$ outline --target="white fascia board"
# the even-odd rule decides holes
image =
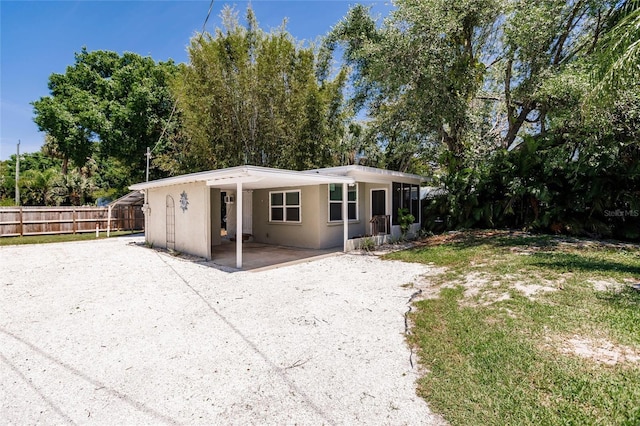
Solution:
[[[357,165],[350,165],[348,166],[340,166],[306,171],[303,173],[308,173],[331,174],[356,177],[358,181],[378,183],[386,183],[391,182],[394,178],[400,180],[407,180],[421,182],[425,182],[430,179],[418,175],[389,170]]]
[[[175,185],[183,184],[206,181],[211,177],[214,172],[212,171],[208,171],[206,172],[201,172],[183,175],[139,183],[132,185],[129,188],[133,190],[141,190],[161,187]]]
[[[262,176],[267,179],[271,178],[275,180],[287,180],[293,183],[308,184],[339,183],[355,183],[355,181],[352,177],[321,174],[312,174],[298,171],[278,170],[273,170],[265,171],[261,170],[254,173],[257,176]]]
[[[245,176],[238,176],[222,177],[211,179],[206,181],[206,185],[212,187],[224,185],[229,185],[233,184],[234,185],[238,183],[247,184],[258,182],[264,179],[261,177],[247,175]]]
[[[185,184],[203,181],[205,179],[187,178],[185,177],[189,175],[185,175],[184,177],[169,178],[140,183],[129,186],[129,189],[134,190],[143,190],[175,185]]]

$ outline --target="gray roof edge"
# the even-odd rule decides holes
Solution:
[[[112,207],[119,204],[127,204],[132,205],[144,199],[144,195],[137,191],[133,191],[107,204]]]

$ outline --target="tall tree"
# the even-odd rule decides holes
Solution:
[[[65,74],[52,74],[49,79],[50,95],[33,102],[35,114],[34,120],[40,129],[50,136],[48,140],[49,150],[57,152],[64,160],[63,174],[67,172],[67,165],[70,159],[76,167],[82,167],[95,151],[103,156],[116,158],[127,166],[132,182],[143,179],[145,167],[144,153],[147,146],[154,146],[158,141],[171,115],[174,103],[169,88],[169,81],[176,72],[178,67],[171,61],[156,63],[153,59],[132,53],[119,54],[108,51],[89,52],[83,48],[81,52],[75,55],[75,65],[67,67]]]
[[[317,74],[319,64],[317,54],[313,47],[304,47],[287,32],[284,25],[269,34],[261,30],[251,8],[247,9],[246,26],[240,25],[235,11],[227,6],[223,11],[224,29],[217,29],[215,34],[195,34],[189,49],[190,63],[182,67],[174,89],[189,138],[186,144],[174,144],[175,155],[184,155],[186,165],[194,169],[207,169],[247,164],[296,169],[301,169],[331,165],[336,162],[335,143],[343,137],[348,114],[343,105],[342,94],[346,78],[346,70],[340,70],[331,78]]]
[[[352,76],[355,89],[354,104],[365,107],[370,117],[372,133],[393,153],[404,152],[408,154],[441,148],[443,164],[450,170],[459,170],[468,166],[464,160],[477,149],[492,150],[510,147],[525,135],[546,132],[549,105],[540,92],[546,81],[553,78],[578,58],[593,51],[619,1],[611,0],[543,0],[532,2],[513,0],[467,0],[454,2],[443,0],[398,0],[397,9],[378,27],[365,6],[355,6],[327,37],[325,51],[330,52],[338,45],[344,46],[344,58],[354,69]],[[405,161],[393,167],[401,167],[411,162]]]
[[[546,81],[552,79],[578,58],[591,52],[605,28],[604,22],[614,9],[613,1],[563,0],[542,0],[535,2],[509,1],[506,5],[501,37],[502,53],[496,67],[502,75],[496,76],[496,82],[502,82],[500,101],[505,104],[506,120],[502,145],[506,148],[510,147],[521,134],[531,134],[544,133],[547,125],[546,116],[550,106],[544,96],[540,96],[540,89],[544,86]]]
[[[441,144],[447,149],[447,165],[452,168],[461,167],[469,125],[469,104],[481,86],[485,68],[482,62],[484,52],[496,18],[500,11],[498,0],[468,0],[452,2],[445,0],[398,0],[396,9],[381,27],[377,27],[367,8],[360,5],[353,8],[344,20],[335,27],[326,40],[325,51],[331,52],[339,45],[344,46],[345,60],[354,68],[353,81],[355,89],[354,103],[357,107],[366,106],[376,134],[393,156],[402,151],[409,159],[391,161],[395,168],[407,169],[412,154]]]
[[[340,44],[346,62],[353,67],[354,105],[363,106],[370,119],[362,131],[383,150],[387,166],[403,170],[430,163],[440,168],[441,184],[447,188],[444,205],[435,206],[434,211],[448,215],[453,224],[463,226],[530,226],[564,231],[639,236],[624,225],[638,219],[616,220],[606,216],[607,211],[637,212],[640,175],[637,136],[638,109],[637,60],[637,0],[542,0],[529,3],[517,0],[470,0],[455,2],[436,0],[398,0],[396,10],[379,25],[364,6],[355,6],[328,36],[324,52],[329,55]],[[585,105],[584,98],[591,90],[588,76],[594,62],[605,65],[595,70],[614,70],[620,81],[608,105]],[[611,96],[613,84],[604,90]]]

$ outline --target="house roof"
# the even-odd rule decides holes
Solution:
[[[357,165],[349,165],[345,166],[341,166],[304,171],[303,173],[310,173],[327,174],[352,177],[359,181],[378,183],[388,183],[391,177],[395,181],[412,182],[425,182],[429,180],[422,176],[390,170]]]
[[[224,189],[235,189],[237,182],[242,182],[244,189],[258,189],[297,186],[338,183],[352,184],[358,181],[362,182],[387,183],[391,180],[418,183],[426,181],[422,176],[394,171],[355,165],[326,168],[303,171],[296,171],[247,165],[183,175],[131,185],[130,189],[138,191],[146,189],[197,182],[204,182],[209,186]]]
[[[133,190],[141,190],[188,183],[203,182],[209,186],[224,189],[235,189],[237,183],[242,182],[244,189],[256,189],[336,183],[352,184],[356,181],[353,177],[336,175],[329,173],[321,173],[315,174],[303,172],[254,166],[239,166],[230,168],[195,173],[135,184],[129,187]]]

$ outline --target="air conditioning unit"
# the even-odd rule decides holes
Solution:
[[[226,195],[224,199],[226,204],[233,204],[235,202],[235,198],[234,195]]]

